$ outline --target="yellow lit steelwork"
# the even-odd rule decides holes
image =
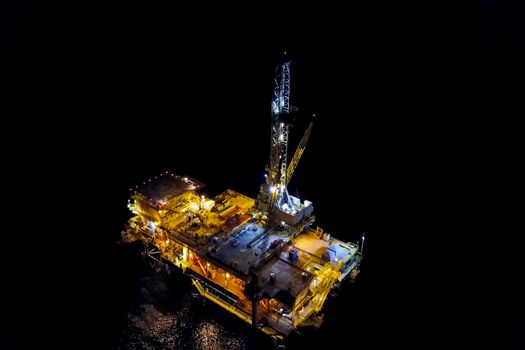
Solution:
[[[133,196],[130,206],[134,215],[122,237],[127,241],[140,240],[159,251],[161,258],[182,269],[191,277],[200,294],[253,325],[267,333],[286,335],[298,327],[306,325],[320,326],[321,320],[317,315],[334,285],[347,276],[351,279],[356,277],[361,256],[358,245],[339,241],[319,228],[312,230],[308,228],[313,222],[313,217],[305,217],[296,225],[283,224],[269,229],[265,224],[266,215],[257,210],[256,201],[231,190],[226,191],[211,199],[202,198],[196,191],[190,189],[165,199],[164,203],[157,205],[151,196],[149,202],[142,199],[148,195]],[[187,177],[185,181],[197,182]]]

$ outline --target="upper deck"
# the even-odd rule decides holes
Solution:
[[[177,196],[185,192],[200,190],[205,185],[194,179],[173,174],[167,171],[146,181],[132,189],[134,195],[146,201],[151,205],[158,208],[162,207],[167,202]]]

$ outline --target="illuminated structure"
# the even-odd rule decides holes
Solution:
[[[290,61],[278,66],[271,112],[272,117],[270,163],[267,167],[266,183],[262,185],[256,201],[232,190],[228,190],[210,199],[198,194],[203,184],[189,177],[183,177],[166,172],[135,187],[132,192],[129,208],[135,215],[130,219],[123,236],[124,242],[143,241],[148,256],[160,262],[166,261],[179,268],[189,275],[200,294],[264,332],[280,339],[297,328],[304,325],[320,326],[322,319],[317,315],[333,287],[347,277],[354,280],[363,255],[357,244],[339,241],[318,227],[314,229],[313,205],[288,194],[287,185],[305,148],[313,125],[312,120],[288,166],[287,161],[288,135],[292,109],[290,105]]]

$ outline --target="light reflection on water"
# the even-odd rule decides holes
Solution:
[[[273,340],[261,332],[254,333],[250,326],[213,303],[197,295],[189,277],[174,269],[168,274],[151,271],[142,271],[138,263],[137,274],[130,278],[125,289],[131,295],[121,300],[122,318],[119,325],[116,340],[116,349],[147,350],[252,350],[275,349]],[[288,349],[326,348],[328,338],[331,349],[361,349],[356,344],[359,339],[355,334],[362,334],[366,329],[358,322],[354,322],[349,326],[347,322],[338,322],[337,316],[347,314],[356,309],[355,300],[362,300],[364,296],[362,288],[353,288],[353,298],[336,298],[328,300],[324,312],[328,313],[326,322],[319,331],[306,327],[300,329],[297,334],[292,333],[286,341]]]
[[[232,328],[232,321],[222,315],[225,311],[221,309],[215,311],[215,306],[208,303],[202,308],[202,299],[194,297],[191,289],[179,291],[168,288],[163,280],[157,276],[153,276],[142,279],[135,304],[130,306],[125,325],[118,342],[118,349],[137,349],[156,350],[160,349],[195,350],[236,350],[261,348],[250,343],[254,342],[247,333],[248,328],[240,321],[235,320]],[[180,288],[186,288],[190,281],[179,281],[187,285]]]
[[[204,322],[199,325],[197,329],[194,333],[194,338],[195,344],[197,349],[203,349],[201,350],[210,349],[244,349],[245,347],[243,342],[239,339],[225,336],[224,330],[215,323],[209,322]]]

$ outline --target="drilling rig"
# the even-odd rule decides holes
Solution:
[[[229,189],[210,199],[199,193],[204,184],[190,177],[177,175],[167,171],[132,188],[128,206],[133,214],[122,234],[123,242],[140,242],[144,244],[145,254],[160,263],[179,268],[189,277],[201,295],[259,330],[279,340],[302,326],[321,326],[322,318],[319,314],[330,291],[345,279],[354,280],[358,274],[363,255],[358,244],[339,240],[319,227],[314,228],[313,203],[290,195],[287,187],[308,142],[315,119],[314,115],[288,165],[289,132],[296,109],[290,105],[290,60],[278,65],[275,77],[275,86],[271,103],[271,138],[269,163],[266,167],[266,182],[262,184],[256,200]]]

